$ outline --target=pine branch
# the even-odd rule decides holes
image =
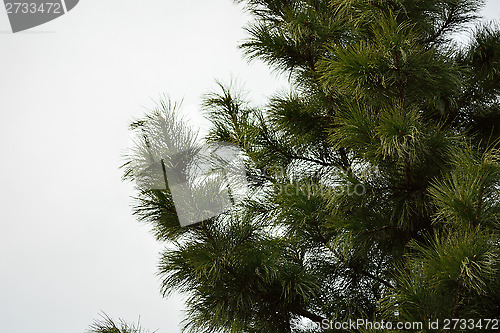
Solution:
[[[300,309],[296,311],[296,314],[307,318],[313,321],[313,322],[317,322],[320,323],[326,320],[327,320],[327,318],[317,315],[311,312],[304,309]]]
[[[475,228],[478,225],[481,213],[483,202],[483,196],[485,188],[485,186],[484,184],[480,184],[481,188],[479,194],[479,200],[476,215],[473,224]],[[484,167],[481,174],[481,178],[482,180],[485,174]]]
[[[348,263],[348,260],[342,255],[344,254],[339,253],[333,249],[329,246],[329,241],[324,237],[320,231],[318,226],[316,225],[315,224],[315,228],[320,238],[326,247],[328,249],[334,253],[337,257],[346,263]],[[365,270],[361,270],[360,272],[367,277],[379,282],[389,288],[393,289],[394,287],[393,285],[379,277]]]
[[[377,276],[365,270],[361,270],[361,273],[366,276],[369,277],[374,280],[377,281],[382,284],[391,289],[393,289],[396,287],[394,286],[388,282]]]
[[[464,294],[464,288],[463,284],[458,281],[456,281],[456,282],[458,286],[458,290],[456,300],[452,310],[452,318],[458,318],[458,314],[460,307]],[[452,332],[453,332],[453,330],[449,331]]]
[[[293,159],[306,161],[318,164],[327,167],[331,167],[336,165],[334,164],[325,162],[325,161],[320,160],[303,156],[295,155],[297,154],[292,154],[283,150],[273,143],[269,137],[264,133],[262,133],[264,138],[269,145],[271,147],[277,152],[289,159]]]
[[[435,33],[424,40],[423,44],[425,44],[429,45],[428,48],[431,48],[433,44],[435,44],[437,40],[442,34],[448,30],[450,26],[454,21],[455,10],[456,10],[454,6],[449,12],[448,16],[443,24]]]

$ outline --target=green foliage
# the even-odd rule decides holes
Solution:
[[[436,206],[436,222],[449,223],[459,228],[483,224],[489,228],[498,230],[500,218],[500,194],[499,190],[500,180],[500,157],[497,150],[492,150],[480,155],[470,148],[459,149],[453,153],[453,169],[441,180],[435,183],[429,190],[431,196]]]
[[[494,23],[479,25],[476,19],[483,0],[245,0],[246,8],[255,18],[247,28],[249,38],[240,46],[249,59],[261,59],[274,70],[288,74],[291,88],[270,98],[268,105],[254,106],[232,85],[218,84],[218,90],[207,94],[203,107],[213,126],[204,142],[196,141],[196,135],[176,117],[174,105],[164,102],[133,126],[137,139],[124,163],[124,179],[137,181],[137,202],[133,210],[140,220],[151,224],[158,239],[167,243],[158,267],[164,296],[176,290],[188,295],[185,332],[329,332],[318,325],[309,328],[304,322],[359,320],[426,321],[433,319],[456,318],[495,318],[500,316],[500,237],[500,102],[500,31]],[[223,214],[181,229],[169,189],[150,190],[149,179],[137,171],[160,161],[172,169],[180,157],[188,165],[202,145],[219,142],[235,144],[242,150],[249,186],[242,200]],[[470,42],[462,46],[452,40],[454,33],[472,30]],[[179,144],[191,147],[186,155],[161,159]]]
[[[140,321],[136,324],[129,324],[121,319],[117,322],[104,313],[101,314],[101,319],[94,321],[87,332],[90,333],[148,333],[151,331],[144,330],[140,325]]]
[[[431,319],[452,318],[486,318],[485,314],[497,314],[499,302],[498,283],[500,275],[498,238],[479,229],[470,229],[466,228],[440,236],[436,235],[433,239],[428,240],[429,245],[419,244],[413,241],[409,246],[414,252],[407,255],[408,259],[405,266],[398,271],[398,288],[381,303],[385,305],[386,316],[392,318],[397,310],[399,318],[408,321],[422,321]]]

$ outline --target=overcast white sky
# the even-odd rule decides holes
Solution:
[[[67,15],[24,33],[12,34],[5,11],[0,7],[0,320],[2,332],[83,333],[101,309],[112,316],[134,321],[140,315],[143,326],[161,333],[177,333],[183,306],[179,296],[163,300],[160,295],[156,268],[160,246],[149,233],[149,227],[138,223],[131,215],[131,186],[120,181],[121,155],[128,144],[127,125],[164,92],[176,100],[184,99],[185,112],[194,120],[199,119],[200,96],[214,86],[214,77],[228,81],[233,75],[242,81],[253,99],[261,102],[284,84],[259,63],[246,64],[236,46],[246,36],[242,28],[247,19],[231,0],[147,0],[135,1],[113,0],[81,0]],[[484,14],[489,18],[500,18],[500,0],[489,0]]]

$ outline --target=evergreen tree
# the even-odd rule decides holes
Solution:
[[[180,227],[170,189],[148,188],[138,171],[153,160],[162,162],[163,170],[174,167],[178,158],[164,159],[182,143],[199,150],[196,135],[175,115],[176,106],[162,101],[155,110],[131,126],[137,137],[124,166],[125,179],[137,181],[137,199],[134,211],[139,220],[152,224],[157,240],[168,243],[159,264],[163,295],[178,291],[188,294],[186,332],[329,332],[329,328],[304,323],[339,322],[355,319],[424,322],[421,332],[433,331],[425,326],[429,320],[452,318],[499,318],[500,314],[500,99],[500,31],[495,24],[478,24],[481,0],[245,0],[246,7],[255,19],[247,28],[249,38],[240,46],[248,58],[265,60],[271,68],[290,75],[290,90],[271,97],[267,105],[254,107],[230,86],[220,85],[220,92],[207,94],[203,107],[213,126],[204,143],[232,143],[242,149],[249,187],[244,197],[227,212],[186,227]],[[452,37],[473,30],[469,43],[459,44]],[[186,166],[195,154],[186,154]]]
[[[89,328],[88,333],[151,333],[143,329],[140,325],[140,319],[137,324],[129,324],[122,319],[119,319],[119,321],[116,321],[104,313],[101,314],[101,319],[95,321],[91,324]]]

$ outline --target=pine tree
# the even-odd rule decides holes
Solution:
[[[232,86],[219,85],[220,92],[208,93],[203,106],[214,127],[200,146],[194,133],[176,115],[176,105],[162,101],[157,108],[131,127],[138,137],[124,164],[125,179],[137,181],[137,199],[134,211],[139,220],[152,224],[157,240],[168,243],[159,264],[163,295],[178,291],[189,295],[184,330],[190,332],[330,332],[322,323],[352,320],[423,322],[422,332],[433,331],[425,326],[430,320],[450,318],[500,318],[500,99],[500,31],[494,23],[480,25],[477,20],[483,2],[476,0],[242,0],[255,19],[247,28],[249,38],[240,46],[249,59],[261,59],[290,78],[290,90],[274,95],[265,106],[253,106]],[[161,161],[163,169],[174,168],[178,158],[163,159],[183,143],[198,152],[201,146],[220,142],[231,143],[242,150],[249,185],[245,194],[227,213],[181,228],[169,188],[150,189],[137,171],[152,161]],[[456,43],[456,35],[473,31],[468,43]],[[196,154],[184,154],[187,165]]]
[[[91,324],[89,328],[88,333],[151,333],[143,329],[140,325],[140,318],[137,324],[130,324],[121,319],[117,321],[113,319],[103,312],[101,315],[101,319],[96,320]]]

